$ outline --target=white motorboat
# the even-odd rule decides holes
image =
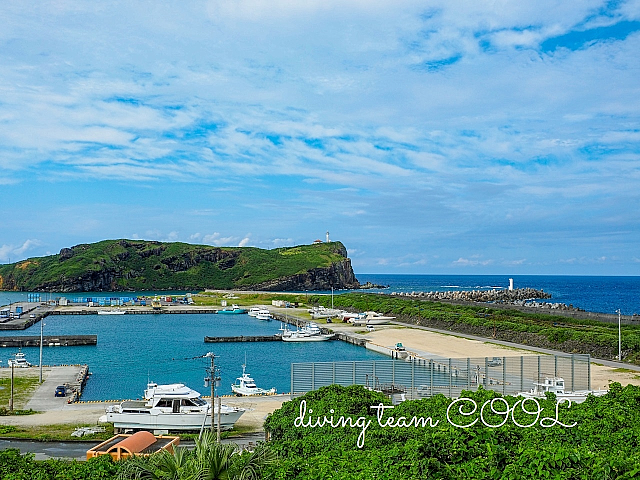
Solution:
[[[254,317],[256,317],[262,308],[258,307],[251,307],[248,312],[248,315]]]
[[[388,323],[390,321],[395,319],[395,317],[389,316],[385,316],[376,312],[372,311],[366,311],[364,319],[367,325],[379,325]]]
[[[326,341],[332,339],[334,334],[323,334],[317,324],[313,322],[309,322],[304,328],[295,330],[296,331],[289,330],[286,324],[281,328],[282,332],[282,340],[286,342],[307,342]]]
[[[158,385],[154,383],[149,383],[144,393],[144,400],[128,400],[116,405],[107,407],[106,414],[98,420],[102,423],[113,423],[115,428],[121,429],[183,431],[193,431],[201,429],[202,425],[211,425],[211,405],[201,397],[198,392],[182,384]],[[220,408],[220,422],[221,430],[227,430],[231,429],[245,410],[224,405]],[[218,417],[218,409],[216,405],[213,410],[214,414],[214,426]]]
[[[116,308],[117,309],[98,310],[97,314],[102,315],[122,315],[126,313],[126,310],[124,310]]]
[[[312,319],[320,319],[331,318],[336,317],[343,313],[341,310],[335,309],[328,309],[322,306],[318,307],[315,307],[309,310]]]
[[[236,383],[231,385],[231,387],[234,393],[239,396],[250,396],[270,394],[275,394],[277,389],[273,388],[267,390],[257,387],[254,379],[245,371],[246,365],[242,365],[243,369],[243,373],[242,376],[236,379]]]
[[[395,317],[385,316],[376,312],[372,311],[366,311],[361,315],[357,317],[349,319],[348,322],[357,325],[379,325],[386,324],[390,321],[395,319]]]
[[[533,382],[534,387],[530,391],[518,393],[518,396],[522,396],[528,398],[537,398],[542,399],[546,398],[545,392],[551,392],[555,394],[558,401],[565,399],[570,400],[575,403],[580,403],[585,401],[588,395],[603,396],[609,391],[605,390],[594,390],[572,391],[565,391],[565,383],[563,377],[545,377],[544,382]]]
[[[32,366],[32,364],[27,361],[25,355],[25,354],[20,351],[18,353],[14,354],[13,358],[8,360],[8,366],[11,367],[11,366],[21,368],[27,368]]]
[[[256,317],[256,319],[261,320],[271,320],[271,314],[269,310],[265,308],[266,309],[260,309],[257,314]]]

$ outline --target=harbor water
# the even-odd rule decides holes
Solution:
[[[46,335],[67,335],[98,334],[97,346],[43,347],[43,365],[88,364],[92,374],[82,395],[83,400],[135,399],[142,395],[148,380],[159,384],[183,383],[205,395],[210,395],[210,389],[204,387],[205,368],[211,364],[209,358],[198,358],[210,351],[219,357],[214,360],[220,368],[221,383],[215,394],[232,394],[230,386],[241,373],[246,354],[246,369],[261,388],[269,389],[275,387],[279,393],[289,392],[291,383],[291,363],[352,360],[387,359],[389,357],[340,341],[312,342],[257,342],[204,344],[204,336],[271,335],[279,333],[280,321],[260,321],[245,314],[233,315],[198,314],[128,314],[124,315],[52,315],[44,319],[44,331]],[[22,331],[5,331],[4,336],[40,335],[40,323]],[[37,364],[39,360],[39,347],[22,348],[29,363]],[[16,349],[0,348],[2,365],[7,366],[6,361]]]

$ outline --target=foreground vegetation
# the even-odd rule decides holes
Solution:
[[[267,445],[261,444],[252,452],[241,452],[235,444],[219,444],[215,442],[215,433],[205,432],[201,438],[196,440],[194,449],[190,450],[183,447],[176,447],[173,452],[162,451],[148,457],[136,456],[120,462],[113,462],[110,456],[106,455],[83,462],[58,460],[35,461],[33,454],[20,455],[19,451],[12,449],[0,451],[0,477],[4,480],[86,480],[100,479],[104,480],[119,479],[216,480],[257,480],[262,478],[265,468],[277,462],[277,458],[273,450]]]
[[[339,308],[348,308],[359,311],[373,310],[386,314],[397,316],[399,320],[412,324],[444,329],[456,332],[472,334],[529,345],[560,350],[569,353],[583,353],[605,359],[615,359],[618,352],[618,325],[591,320],[582,320],[563,317],[542,313],[530,313],[513,310],[494,309],[489,306],[471,305],[464,306],[413,299],[408,299],[376,294],[349,293],[334,296],[334,305]],[[622,346],[623,360],[630,363],[640,364],[640,326],[625,324],[622,328]],[[315,295],[308,300],[313,303],[329,306],[331,300],[325,296]]]
[[[566,424],[578,423],[572,428],[557,425],[546,428],[537,425],[527,428],[517,427],[510,418],[503,426],[491,428],[478,423],[469,428],[458,428],[446,420],[446,412],[451,400],[441,395],[428,399],[405,402],[384,413],[383,426],[388,417],[430,417],[440,422],[434,427],[380,427],[375,413],[369,406],[390,403],[386,397],[358,386],[347,387],[333,386],[323,388],[287,403],[267,419],[265,427],[272,435],[271,446],[282,459],[267,472],[275,479],[380,479],[474,479],[627,479],[640,477],[640,387],[612,384],[610,393],[603,397],[591,397],[583,404],[560,408],[558,417]],[[313,428],[293,426],[303,400],[313,412],[312,417],[327,415],[340,416],[365,417],[370,423],[362,449],[357,446],[360,428],[326,426]],[[463,392],[463,396],[474,399],[478,405],[501,395],[481,389],[477,392]],[[541,400],[542,418],[555,416],[554,400]],[[515,418],[522,426],[531,423],[535,416],[524,415],[518,406]],[[469,423],[478,416],[456,416],[454,408],[452,418],[460,425]],[[498,425],[505,416],[485,414],[489,424]],[[505,397],[511,408],[519,400],[513,397]],[[498,402],[495,409],[503,412],[504,406]],[[535,410],[532,405],[526,405],[527,410]]]
[[[554,396],[540,401],[541,411],[539,417],[533,404],[526,404],[529,415],[522,410],[521,399],[501,396],[492,391],[463,392],[463,396],[474,400],[478,406],[474,412],[467,402],[461,414],[457,407],[449,409],[453,401],[441,395],[428,399],[405,402],[390,409],[389,398],[359,386],[344,387],[336,385],[325,387],[288,402],[266,419],[265,428],[271,435],[271,442],[252,453],[232,454],[232,447],[216,444],[209,432],[192,452],[180,448],[173,454],[164,454],[115,463],[104,457],[86,462],[52,460],[36,462],[31,454],[20,455],[16,450],[0,451],[0,478],[8,480],[56,480],[152,478],[161,479],[257,479],[261,478],[313,480],[328,479],[378,480],[459,479],[628,479],[640,477],[640,387],[614,383],[605,397],[589,397],[586,402],[569,407],[563,404],[557,409],[559,423],[547,419],[557,418]],[[324,416],[349,417],[363,423],[336,427],[300,425],[296,418],[307,420]],[[387,420],[391,418],[431,418],[435,423],[393,427]],[[485,402],[484,418],[489,427],[479,422],[462,429],[476,418]],[[387,406],[380,417],[381,423],[371,406]],[[507,415],[490,412],[493,399],[495,412],[504,412],[507,407],[514,412]],[[370,421],[359,447],[362,426]],[[308,410],[301,416],[303,401]]]
[[[96,243],[79,245],[62,250],[59,254],[28,259],[14,264],[0,265],[0,290],[45,291],[124,291],[161,290],[194,290],[208,288],[228,289],[249,287],[305,273],[318,268],[326,268],[346,260],[346,248],[339,242],[322,243],[270,250],[248,247],[216,247],[175,242],[171,243],[135,240],[107,240]],[[349,275],[354,276],[349,263]]]

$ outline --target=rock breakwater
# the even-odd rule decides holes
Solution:
[[[522,288],[510,290],[500,290],[496,289],[488,290],[456,291],[416,292],[392,292],[391,295],[396,296],[416,298],[435,301],[448,301],[477,302],[512,303],[529,301],[537,299],[548,299],[552,296],[544,291],[530,288]]]

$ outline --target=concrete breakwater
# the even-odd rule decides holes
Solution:
[[[256,342],[275,341],[279,341],[282,339],[281,335],[272,335],[268,336],[240,336],[220,337],[216,337],[204,336],[204,343],[217,343],[240,342]]]
[[[543,291],[530,288],[522,288],[510,290],[485,290],[428,292],[391,292],[392,296],[417,298],[426,300],[439,301],[487,302],[508,303],[536,299],[546,299],[551,298],[551,295]]]
[[[69,346],[92,345],[97,345],[97,335],[61,335],[59,336],[43,336],[43,346]],[[40,336],[12,336],[10,337],[0,337],[0,347],[40,347]]]

